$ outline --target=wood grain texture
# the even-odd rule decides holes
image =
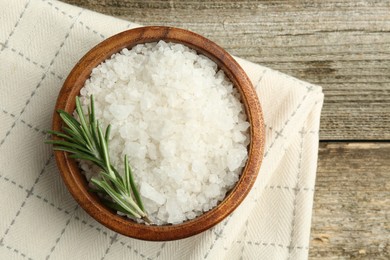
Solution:
[[[390,140],[390,1],[358,0],[343,1],[339,0],[315,1],[237,1],[231,0],[202,2],[191,0],[180,1],[104,0],[64,0],[67,2],[145,25],[165,25],[181,27],[194,31],[211,39],[233,54],[322,86],[325,94],[325,103],[322,115],[321,139],[326,140],[336,139],[341,140]]]
[[[320,145],[319,158],[319,165],[317,175],[311,237],[311,244],[309,253],[311,259],[390,259],[390,143],[324,143]]]

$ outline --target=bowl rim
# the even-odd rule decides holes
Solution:
[[[252,187],[259,171],[263,156],[265,138],[264,123],[261,107],[255,90],[250,80],[244,71],[234,58],[218,45],[204,37],[193,32],[179,28],[162,26],[148,26],[127,30],[112,36],[98,44],[85,54],[74,67],[66,79],[59,93],[53,116],[52,129],[61,132],[62,121],[56,111],[60,109],[72,113],[75,107],[75,97],[91,74],[92,69],[111,56],[124,48],[130,48],[140,43],[155,42],[161,40],[183,44],[210,58],[222,69],[240,92],[250,124],[250,140],[248,157],[246,165],[242,172],[238,181],[222,202],[215,207],[192,220],[186,221],[180,224],[159,226],[140,224],[120,216],[110,210],[100,203],[97,195],[89,192],[87,188],[87,181],[73,159],[69,158],[67,152],[55,151],[55,159],[63,180],[71,194],[83,209],[96,220],[108,228],[129,237],[151,241],[166,241],[180,239],[198,234],[219,223],[235,210],[244,199]]]

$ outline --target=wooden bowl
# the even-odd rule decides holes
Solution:
[[[138,44],[163,40],[167,42],[180,43],[189,47],[206,56],[218,64],[240,92],[250,124],[250,139],[248,160],[238,181],[222,202],[211,210],[192,220],[187,221],[181,224],[158,226],[141,224],[120,216],[102,204],[97,195],[87,190],[87,181],[74,160],[68,157],[68,153],[56,151],[55,158],[63,179],[70,192],[83,209],[95,219],[108,228],[127,236],[139,239],[154,241],[164,241],[180,239],[194,235],[206,230],[220,222],[231,213],[244,199],[249,192],[254,183],[262,161],[264,141],[264,126],[261,108],[255,91],[247,75],[235,60],[229,54],[216,44],[205,38],[192,32],[177,28],[152,26],[133,29],[117,34],[103,41],[88,52],[75,66],[67,78],[58,96],[55,111],[59,109],[72,113],[75,108],[75,98],[86,81],[90,76],[92,69],[111,56],[124,48],[131,48]],[[58,114],[54,111],[53,130],[61,131],[62,122]]]

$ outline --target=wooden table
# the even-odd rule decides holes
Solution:
[[[213,40],[233,54],[324,87],[325,99],[321,121],[319,161],[316,185],[310,252],[310,259],[361,259],[390,259],[390,253],[390,1],[373,0],[281,1],[249,1],[221,0],[212,2],[186,1],[98,0],[66,0],[66,2],[145,25],[166,25],[186,28],[201,34]]]

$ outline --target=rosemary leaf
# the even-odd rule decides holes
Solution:
[[[108,174],[112,175],[113,178],[117,178],[116,177],[112,171],[111,168],[109,157],[107,143],[106,145],[105,139],[103,135],[102,130],[99,124],[99,122],[97,122],[97,130],[100,144],[101,148],[101,155],[103,158],[108,171]]]
[[[133,215],[129,212],[128,212],[122,207],[120,205],[109,200],[104,200],[103,198],[103,203],[110,208],[111,208],[124,214],[131,215],[129,216],[134,217],[134,215]]]
[[[81,130],[85,133],[87,144],[88,142],[91,146],[92,147],[90,132],[87,125],[84,114],[82,110],[80,100],[78,96],[76,98],[76,111],[79,117],[79,118],[81,125]]]
[[[99,173],[104,177],[106,178],[113,183],[116,188],[118,188],[118,192],[123,194],[120,195],[127,195],[122,193],[124,192],[122,191],[125,191],[125,187],[123,183],[122,184],[121,179],[118,179],[114,177],[114,178],[110,175],[104,172]]]
[[[131,190],[130,177],[130,169],[128,163],[127,155],[124,156],[125,172],[125,187],[129,195],[131,194]]]
[[[58,131],[48,130],[47,129],[47,133],[48,133],[52,135],[57,135],[59,137],[63,138],[67,140],[72,140],[72,137],[69,136],[63,133]],[[46,141],[45,143],[47,143]]]
[[[128,165],[127,155],[125,155],[125,172],[127,172],[125,175],[129,177],[125,177],[129,179],[130,187],[128,187],[130,194],[130,190],[134,192],[133,193],[138,205],[141,209],[143,212],[144,210],[144,206],[141,198],[137,188],[136,187],[133,176],[131,168],[129,164]]]
[[[92,155],[88,149],[78,144],[69,142],[68,141],[56,140],[49,140],[45,142],[48,144],[52,144],[58,146],[62,146],[72,148],[76,150],[79,150],[88,154]]]
[[[97,186],[101,188],[106,191],[106,192],[114,201],[115,202],[127,212],[131,213],[133,215],[137,218],[142,218],[142,216],[138,214],[134,208],[130,205],[126,203],[126,202],[121,195],[116,192],[116,191],[112,189],[113,188],[106,183],[108,182],[98,180],[94,178],[92,178],[91,181]]]
[[[104,169],[105,166],[100,161],[93,157],[88,155],[89,154],[74,153],[68,157],[81,160],[90,161],[94,163],[94,164],[103,169]],[[70,152],[69,150],[66,152]],[[63,149],[62,151],[64,151]]]
[[[107,125],[109,126],[106,128],[105,136],[105,140],[108,146],[109,141],[109,137],[111,130],[111,125]]]
[[[56,111],[59,113],[60,117],[61,115],[67,118],[72,124],[73,125],[77,128],[79,128],[79,124],[80,124],[75,118],[65,111],[60,109]]]
[[[81,145],[87,146],[87,144],[83,138],[84,137],[82,137],[76,133],[75,133],[69,128],[64,126],[63,125],[62,130],[70,136],[72,137],[73,141],[79,143]]]
[[[82,137],[83,135],[79,126],[74,123],[71,119],[73,119],[70,115],[65,112],[61,112],[60,110],[59,114],[62,119],[66,125],[70,128],[74,135],[79,135],[77,136]]]
[[[90,105],[91,115],[91,119],[90,123],[92,123],[96,122],[95,116],[95,112],[94,99],[92,94],[91,96],[91,101],[90,99],[91,104]]]

